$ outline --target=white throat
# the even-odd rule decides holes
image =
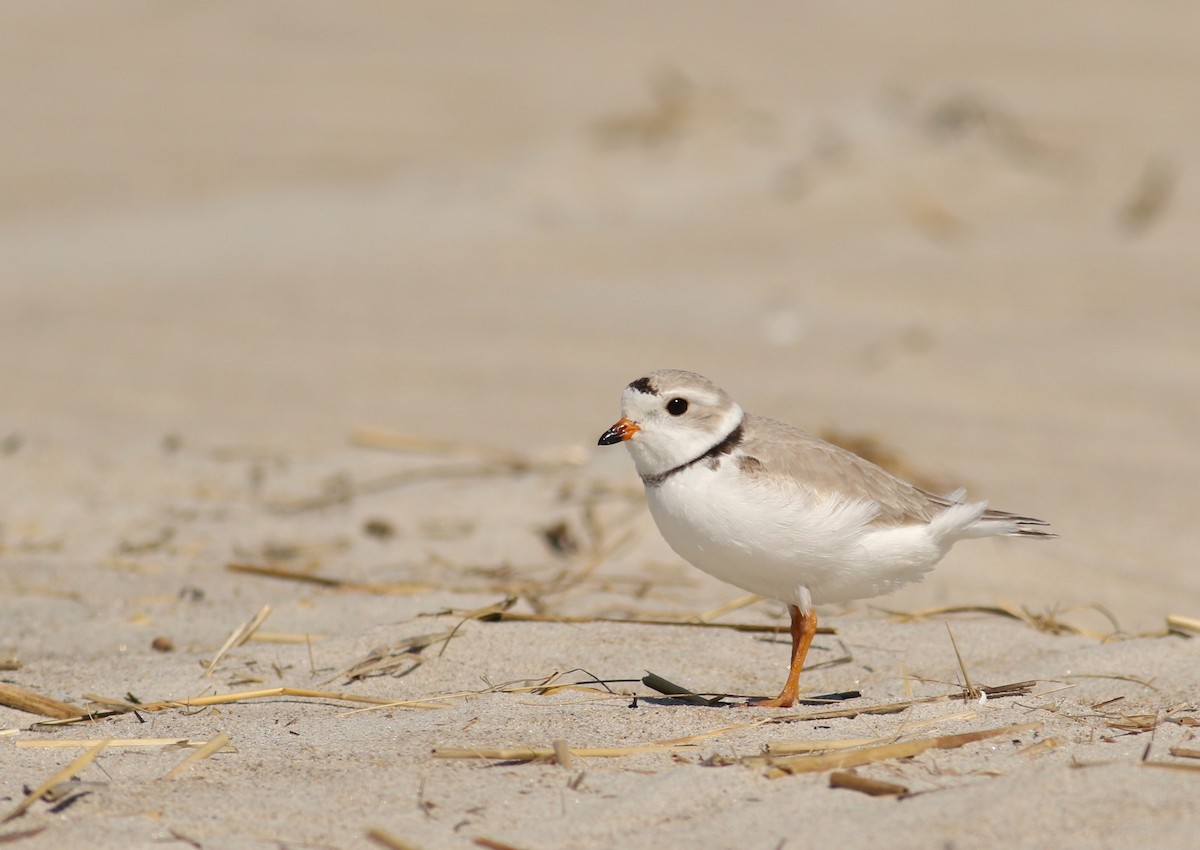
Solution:
[[[639,425],[639,430],[626,443],[639,475],[647,481],[657,478],[694,461],[725,441],[744,421],[744,412],[738,404],[732,403],[718,414],[699,422],[659,418]]]

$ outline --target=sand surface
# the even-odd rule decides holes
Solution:
[[[0,829],[18,847],[365,847],[374,827],[407,847],[746,847],[1186,847],[1200,828],[1200,644],[1166,618],[1200,618],[1196,481],[1200,479],[1200,8],[1180,2],[738,4],[387,3],[58,3],[9,3],[0,47],[0,663],[0,682],[82,707],[152,704],[92,722],[47,727],[30,711],[0,707],[0,817],[87,748],[38,742],[228,736],[230,747],[166,777],[188,750],[117,743],[102,751],[57,802],[38,801]],[[743,595],[681,563],[655,533],[626,452],[595,447],[628,381],[659,366],[693,369],[718,380],[748,409],[872,445],[925,482],[1053,521],[1060,540],[965,542],[924,582],[887,597],[825,610],[803,684],[807,693],[862,695],[775,713],[746,707],[738,695],[774,694],[787,671],[781,634],[683,625]],[[858,776],[907,788],[900,798],[831,787],[831,764],[754,761],[769,746],[833,747],[860,740]],[[292,694],[183,709],[153,702],[278,688],[325,691],[397,705]],[[539,761],[437,757],[434,749],[547,750],[619,749]],[[700,693],[736,695],[713,707],[662,698],[639,681],[648,670]],[[783,627],[783,606],[765,600],[714,615],[713,622]],[[581,622],[485,621],[469,614],[511,599],[510,612]],[[1032,682],[1020,695],[963,698],[964,670],[974,686]],[[271,610],[252,639],[216,658],[229,636],[266,605]],[[942,746],[915,753],[860,748],[934,739]],[[293,577],[261,577],[230,565],[289,570]],[[398,452],[396,433],[422,438]]]

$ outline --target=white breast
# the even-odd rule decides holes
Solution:
[[[890,591],[918,578],[939,560],[946,549],[932,538],[927,525],[875,528],[870,525],[878,507],[870,501],[818,501],[794,483],[741,473],[734,457],[726,456],[715,469],[702,462],[670,476],[658,486],[647,488],[648,506],[663,537],[680,556],[712,576],[754,593],[809,609],[811,605],[870,597]]]

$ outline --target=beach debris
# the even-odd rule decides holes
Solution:
[[[540,529],[540,533],[548,548],[555,554],[561,557],[570,557],[578,554],[582,547],[570,524],[564,520],[560,520]]]
[[[53,788],[61,783],[71,779],[93,761],[110,744],[107,739],[98,742],[63,768],[56,772],[31,792],[1,819],[0,823],[6,823],[24,814],[36,801]]]
[[[559,616],[510,611],[507,607],[503,609],[473,617],[483,622],[529,622],[574,624],[607,623],[630,625],[661,626],[722,629],[752,633],[784,633],[787,629],[787,625],[731,622],[712,622],[696,618],[667,619],[576,616]],[[836,629],[829,627],[818,627],[817,634],[836,634]]]
[[[322,685],[343,677],[349,681],[354,681],[377,675],[387,675],[402,676],[415,670],[422,663],[418,658],[421,651],[432,644],[447,641],[456,636],[454,630],[420,635],[409,639],[394,647],[373,649],[363,660],[321,682]],[[394,672],[403,665],[407,665],[406,669],[399,673]]]
[[[0,681],[0,704],[21,711],[53,718],[75,718],[82,717],[87,713],[76,706],[46,696],[38,692]]]
[[[192,749],[201,747],[209,742],[184,738],[135,738],[117,739],[105,739],[109,748],[124,747],[158,747],[166,750],[187,748]],[[48,739],[44,740],[16,740],[13,745],[18,748],[69,748],[92,747],[100,743],[102,739]],[[228,744],[222,748],[222,752],[237,752],[236,748]]]
[[[96,696],[89,697],[97,708],[84,716],[49,720],[34,724],[34,729],[95,720],[131,712],[155,713],[175,709],[193,710],[217,705],[238,703],[262,699],[283,698],[362,703],[385,708],[439,709],[448,707],[445,702],[434,702],[427,699],[419,700],[396,700],[388,698],[347,693],[285,687],[172,699],[136,704],[121,699]]]
[[[544,457],[528,455],[490,446],[409,434],[378,428],[358,428],[350,436],[351,443],[357,446],[396,452],[461,457],[463,461],[401,470],[365,479],[355,479],[343,472],[327,479],[316,494],[270,500],[265,503],[268,510],[279,515],[293,515],[348,503],[360,496],[381,493],[423,481],[517,476],[531,474],[551,474],[577,468],[587,463],[588,453],[582,447],[573,446],[551,452]]]
[[[1130,236],[1139,236],[1159,220],[1168,207],[1174,193],[1178,180],[1175,167],[1168,159],[1161,157],[1151,157],[1145,164],[1126,200],[1119,206],[1116,217],[1119,226]]]
[[[734,758],[711,757],[705,762],[713,767],[731,764],[777,768],[789,772],[801,772],[817,769],[842,769],[878,761],[905,758],[932,748],[946,749],[958,747],[977,740],[1041,728],[1042,723],[1028,723],[980,732],[935,737],[897,744],[895,736],[857,739],[772,742],[765,744],[761,754]],[[568,747],[571,757],[585,760],[589,758],[615,758],[662,752],[672,753],[696,748],[701,742],[729,732],[748,730],[775,724],[900,713],[915,705],[960,699],[963,693],[927,697],[891,704],[795,714],[778,714],[718,727],[685,737],[617,747]],[[436,747],[432,754],[437,758],[517,762],[554,762],[561,754],[563,744],[558,749],[554,746],[494,747],[486,746]],[[902,735],[920,727],[947,722],[974,719],[977,713],[968,711],[902,725],[896,734]],[[1035,682],[1024,682],[989,690],[1001,691],[1010,696],[1028,694]],[[812,767],[826,762],[804,760],[827,757],[828,768]],[[840,761],[832,755],[844,750],[845,759]]]
[[[1186,616],[1178,614],[1171,614],[1166,617],[1166,622],[1167,626],[1170,631],[1186,633],[1187,632],[1200,633],[1200,618]]]
[[[986,693],[978,690],[972,685],[966,666],[960,653],[955,639],[949,623],[945,623],[946,630],[949,637],[963,678],[965,698],[986,700]]]
[[[647,671],[641,682],[648,687],[662,694],[689,704],[708,706],[720,705],[725,697],[723,695],[712,698],[703,697],[681,686],[675,684],[656,674]]]
[[[856,767],[879,762],[911,758],[932,749],[953,749],[991,738],[1017,735],[1042,728],[1042,723],[1034,722],[989,729],[980,731],[918,739],[912,741],[872,746],[831,753],[780,757],[770,756],[757,756],[740,759],[736,763],[769,768],[769,776],[776,776]]]
[[[206,667],[203,678],[209,678],[220,661],[228,651],[244,644],[267,618],[272,610],[270,605],[264,605],[253,617],[236,629],[230,635]]]
[[[861,776],[851,771],[836,771],[830,774],[829,781],[830,788],[839,788],[857,791],[872,796],[901,796],[906,795],[910,792],[906,786]]]
[[[1000,604],[994,605],[959,605],[943,606],[911,612],[905,612],[880,608],[875,608],[903,622],[908,622],[951,614],[976,613],[1003,617],[1020,621],[1041,632],[1055,635],[1074,634],[1094,639],[1102,642],[1111,640],[1122,633],[1114,615],[1101,605],[1093,603],[1062,609],[1054,609],[1041,614],[1032,613],[1028,609]],[[1112,632],[1104,633],[1067,623],[1060,619],[1061,614],[1088,610],[1097,612],[1112,624]]]
[[[222,731],[212,738],[186,757],[178,764],[161,777],[165,780],[172,779],[190,766],[224,749],[230,742],[229,736]]]
[[[425,593],[434,588],[432,584],[415,582],[362,582],[321,575],[305,570],[292,569],[275,565],[261,565],[242,563],[227,563],[226,570],[263,577],[302,582],[339,590],[386,595],[405,595]]]
[[[479,846],[483,847],[487,850],[522,850],[516,846],[481,836],[473,838],[473,843]]]
[[[402,839],[378,827],[372,827],[367,830],[366,835],[368,839],[388,850],[419,850],[418,846]]]
[[[388,520],[376,517],[366,520],[362,527],[363,533],[368,536],[381,540],[386,540],[395,536],[397,532],[393,523]]]

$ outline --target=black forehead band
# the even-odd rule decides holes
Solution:
[[[643,377],[631,382],[628,386],[629,388],[645,394],[654,395],[658,395],[657,390],[652,383],[649,377]]]

